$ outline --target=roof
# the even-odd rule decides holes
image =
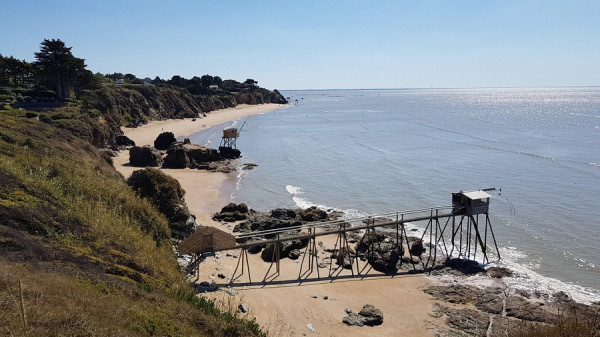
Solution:
[[[468,198],[472,200],[478,200],[482,199],[491,198],[492,196],[484,191],[479,190],[477,191],[462,192],[463,195]]]
[[[197,254],[212,251],[218,251],[236,248],[236,241],[233,235],[216,228],[207,226],[196,231],[178,245],[180,254],[185,255],[195,253]],[[213,235],[213,243],[212,247],[204,247],[204,237]]]

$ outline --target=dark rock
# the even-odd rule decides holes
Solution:
[[[421,239],[417,238],[415,238],[409,241],[412,241],[409,250],[412,256],[421,256],[424,252],[425,254],[426,250]]]
[[[370,232],[365,234],[357,244],[356,249],[357,254],[365,256],[367,260],[375,270],[388,274],[393,274],[397,272],[399,262],[403,252],[401,246],[396,244],[395,242],[382,233],[374,233]]]
[[[238,310],[243,313],[249,312],[247,311],[249,310],[247,305],[243,303],[240,303],[238,307]]]
[[[172,132],[164,132],[160,134],[159,135],[154,142],[154,147],[159,150],[165,150],[169,149],[170,146],[177,141]]]
[[[569,295],[562,291],[559,291],[552,294],[552,296],[556,302],[566,303],[573,302],[573,301]]]
[[[135,142],[126,136],[122,135],[120,135],[115,138],[115,142],[117,146],[134,146],[136,145]]]
[[[379,325],[383,323],[383,315],[380,309],[375,308],[373,305],[368,304],[367,303],[357,315],[361,316],[365,318],[364,324],[370,326]]]
[[[261,252],[263,248],[262,246],[252,246],[248,248],[248,253],[252,254],[256,254]]]
[[[191,140],[188,138],[184,138],[183,144],[191,144]]]
[[[323,210],[317,208],[317,207],[313,206],[303,210],[302,210],[298,212],[302,220],[305,221],[311,222],[323,220],[327,220],[328,218],[328,213]]]
[[[293,249],[289,251],[288,257],[293,260],[297,260],[301,255],[301,251],[298,249]]]
[[[245,163],[243,166],[242,170],[251,170],[258,166],[257,164],[251,163]]]
[[[182,169],[183,168],[190,167],[190,161],[185,149],[182,147],[172,147],[167,150],[167,154],[164,160],[163,168]]]
[[[436,267],[437,269],[431,272],[433,275],[450,274],[459,276],[466,275],[472,275],[481,274],[485,273],[485,269],[476,261],[468,260],[460,258],[454,258],[445,261],[443,265]]]
[[[161,165],[163,161],[160,153],[155,148],[147,146],[140,147],[134,146],[129,149],[129,155],[130,165],[137,167],[157,167]]]
[[[351,309],[346,309],[347,316],[342,319],[343,323],[353,326],[362,326],[366,325],[370,326],[381,325],[383,322],[383,315],[381,310],[377,309],[372,305],[366,304],[359,313],[353,313]]]
[[[280,258],[284,258],[289,257],[291,251],[295,250],[299,250],[306,247],[308,244],[308,239],[303,240],[297,240],[283,241],[279,243],[279,254]],[[272,245],[267,245],[264,249],[261,254],[261,258],[266,262],[271,262],[275,260],[274,251],[277,244],[270,244]]]
[[[219,154],[222,158],[231,159],[236,159],[240,157],[241,155],[241,151],[237,149],[235,149],[228,147],[219,147]]]
[[[286,220],[284,219],[295,219],[297,214],[294,210],[290,209],[275,209],[271,211],[271,217],[273,218]]]
[[[231,203],[226,206],[222,208],[221,212],[213,215],[213,220],[229,222],[233,222],[247,219],[246,215],[249,211],[247,206],[242,203],[238,205],[234,203]],[[238,232],[240,231],[239,227],[236,231],[234,228],[234,231]]]
[[[211,149],[207,147],[198,145],[191,144],[193,145],[182,145],[185,149],[187,154],[191,161],[198,163],[205,163],[217,161],[222,159],[222,158],[215,149]]]
[[[226,275],[222,274],[224,273],[219,273],[218,276],[219,278],[224,279],[226,278]]]
[[[352,260],[350,257],[351,252],[344,247],[343,247],[331,255],[331,259],[335,259],[337,265],[341,266],[345,269],[351,269],[352,267]]]
[[[229,203],[229,204],[225,206],[221,209],[221,213],[234,212],[238,212],[243,214],[248,213],[249,210],[246,204],[242,203],[238,204],[233,203]]]
[[[496,278],[510,277],[514,274],[513,273],[510,269],[502,267],[490,267],[486,269],[486,274],[491,277]]]
[[[344,323],[350,326],[357,326],[361,327],[365,325],[364,322],[364,318],[355,313],[349,313],[348,316],[344,317],[342,321]]]

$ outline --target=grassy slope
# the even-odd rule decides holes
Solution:
[[[98,336],[243,336],[260,335],[257,325],[228,314],[221,314],[208,302],[195,296],[179,271],[168,239],[169,235],[166,219],[145,201],[138,198],[104,157],[91,145],[51,125],[0,112],[0,322],[0,335],[29,336],[49,335]],[[19,280],[23,287],[23,297],[20,296]]]

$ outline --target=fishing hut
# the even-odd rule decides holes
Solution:
[[[489,263],[487,251],[488,232],[495,243],[493,244],[499,259],[500,255],[495,237],[489,216],[489,207],[492,196],[486,192],[495,191],[495,187],[481,190],[452,193],[452,213],[454,216],[452,219],[452,240],[454,243],[458,234],[458,241],[459,255],[466,257],[466,258],[476,260],[478,243],[484,260]],[[455,219],[461,217],[457,225]],[[484,218],[484,223],[481,222],[480,216]],[[472,236],[476,240],[469,240]],[[464,235],[464,245],[463,242],[463,233]]]
[[[240,129],[236,128],[228,128],[223,130],[223,135],[220,144],[219,148],[219,152],[223,157],[230,158],[238,158],[241,154],[237,147],[236,143],[241,131],[246,123],[245,121]]]

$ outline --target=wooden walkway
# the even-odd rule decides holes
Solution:
[[[463,210],[450,206],[444,206],[401,212],[396,212],[365,217],[324,222],[313,222],[298,226],[240,234],[236,236],[237,246],[212,251],[239,249],[240,251],[236,267],[230,279],[230,284],[238,281],[243,275],[247,275],[249,284],[253,284],[248,254],[248,250],[258,246],[272,246],[272,253],[270,265],[260,283],[274,282],[281,272],[281,249],[283,242],[297,240],[309,241],[300,258],[297,282],[301,282],[316,274],[316,279],[342,277],[365,277],[373,269],[368,263],[370,256],[360,256],[351,249],[348,237],[350,233],[365,234],[386,233],[396,247],[400,247],[405,256],[399,259],[400,267],[406,262],[412,270],[430,271],[439,259],[457,257],[476,261],[480,260],[482,264],[489,263],[490,256],[500,259],[500,255],[488,213],[472,215]],[[329,263],[326,276],[319,270],[317,237],[336,235],[335,245],[332,251],[338,253],[337,260],[350,261],[346,266],[346,273],[342,275],[343,265],[334,264],[332,257]],[[413,256],[413,245],[418,244],[419,240],[410,239],[406,229],[413,224],[426,222],[426,226],[420,236],[420,242],[425,248],[425,255]],[[378,243],[372,240],[367,250],[367,255],[374,252]],[[488,242],[493,243],[493,247],[488,247]]]

